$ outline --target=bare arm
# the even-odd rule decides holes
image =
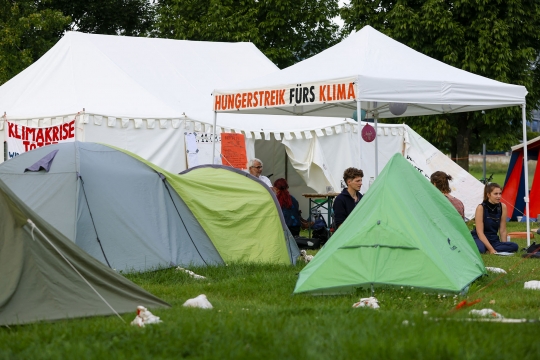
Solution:
[[[507,241],[507,230],[506,225],[507,213],[507,209],[506,205],[502,202],[502,213],[501,218],[499,231],[500,239],[503,243]]]
[[[478,205],[478,206],[475,213],[476,225],[476,230],[478,237],[482,243],[483,243],[490,254],[495,254],[496,252],[486,237],[484,233],[484,231],[483,214],[484,210],[482,205]]]

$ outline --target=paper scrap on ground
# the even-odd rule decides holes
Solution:
[[[504,256],[510,256],[514,255],[514,253],[506,252],[496,252],[495,255]]]
[[[381,308],[379,307],[378,300],[374,297],[370,297],[368,298],[361,298],[359,302],[355,303],[352,307],[354,308],[363,307],[369,307],[375,309]]]
[[[486,308],[484,309],[479,310],[475,309],[472,310],[468,313],[477,316],[487,317],[500,319],[505,318],[500,314],[491,309]]]
[[[176,268],[177,271],[182,271],[188,274],[193,278],[198,279],[206,279],[206,277],[197,274],[192,271],[183,268],[179,266],[179,267]]]
[[[531,280],[524,283],[524,287],[525,289],[529,289],[540,290],[540,281],[535,280]]]
[[[133,321],[132,320],[131,325],[142,327],[143,327],[148,324],[153,324],[160,323],[162,322],[159,317],[158,317],[154,315],[143,306],[138,306],[137,309],[137,315]]]
[[[205,309],[212,309],[213,307],[209,301],[207,299],[206,295],[202,294],[192,299],[188,299],[183,305],[185,307],[193,307]]]
[[[448,317],[450,318],[433,318],[429,320],[440,321],[457,321],[480,322],[488,322],[509,323],[535,323],[539,321],[535,319],[521,319],[499,318],[454,318]]]
[[[494,273],[501,273],[505,274],[507,273],[504,269],[495,267],[486,267],[486,270]]]
[[[301,250],[300,253],[300,257],[307,263],[308,263],[315,257],[312,255],[308,255],[306,251],[307,250]]]

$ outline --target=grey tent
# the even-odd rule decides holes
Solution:
[[[72,142],[47,146],[24,153],[0,165],[0,177],[19,198],[46,221],[92,256],[115,269],[127,271],[143,271],[159,267],[222,264],[222,258],[198,221],[175,190],[166,182],[163,175],[134,157],[105,145],[90,143]]]
[[[87,254],[29,208],[0,180],[0,325],[22,324],[43,320],[53,320],[130,312],[134,313],[139,304],[150,308],[169,307],[169,305],[126,279]]]

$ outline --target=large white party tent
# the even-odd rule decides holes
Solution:
[[[522,106],[523,127],[524,139],[526,135],[525,112],[525,97],[527,93],[526,87],[503,83],[458,69],[420,53],[392,39],[369,26],[366,26],[338,44],[312,57],[273,74],[265,75],[213,91],[213,110],[217,113],[293,115],[337,117],[350,117],[353,111],[367,110],[367,118],[389,118],[463,112],[514,106]],[[375,159],[375,172],[378,172],[379,161]],[[528,212],[528,197],[526,201]]]
[[[0,120],[0,130],[4,127],[5,120],[33,127],[44,127],[70,121],[79,113],[76,134],[77,140],[109,143],[133,152],[171,171],[186,170],[185,150],[183,146],[184,129],[205,131],[203,121],[212,121],[211,102],[211,92],[214,87],[274,72],[280,70],[251,43],[231,43],[188,41],[150,38],[102,35],[68,32],[45,54],[29,67],[0,87],[0,111],[6,115]],[[3,143],[4,131],[0,131],[0,139]]]

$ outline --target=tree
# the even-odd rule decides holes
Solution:
[[[345,32],[370,25],[389,36],[429,56],[461,69],[503,82],[523,85],[528,89],[527,108],[529,113],[536,107],[540,98],[540,69],[537,65],[540,48],[540,38],[537,31],[540,24],[540,3],[536,0],[397,0],[381,0],[377,1],[351,0],[351,4],[342,9],[341,15],[345,22]],[[468,155],[470,150],[478,150],[485,141],[490,148],[507,148],[519,140],[521,132],[521,109],[514,107],[502,109],[471,113],[462,113],[406,119],[414,129],[443,150],[450,150],[452,155],[463,168],[468,169]]]
[[[157,16],[155,36],[176,39],[232,42],[251,41],[268,57],[281,68],[286,67],[320,52],[339,41],[338,26],[331,20],[338,15],[338,0],[159,0],[157,6]]]
[[[20,1],[6,0],[0,0],[0,85],[4,83],[34,62],[53,46],[61,36],[66,25],[70,23],[70,18],[58,11],[47,9],[39,10],[35,1],[24,0]]]
[[[153,24],[154,17],[153,8],[149,0],[50,0],[46,2],[41,2],[41,8],[45,8],[58,10],[72,18],[72,23],[68,26],[66,30],[73,30],[88,33],[134,36],[143,36],[147,35]]]

